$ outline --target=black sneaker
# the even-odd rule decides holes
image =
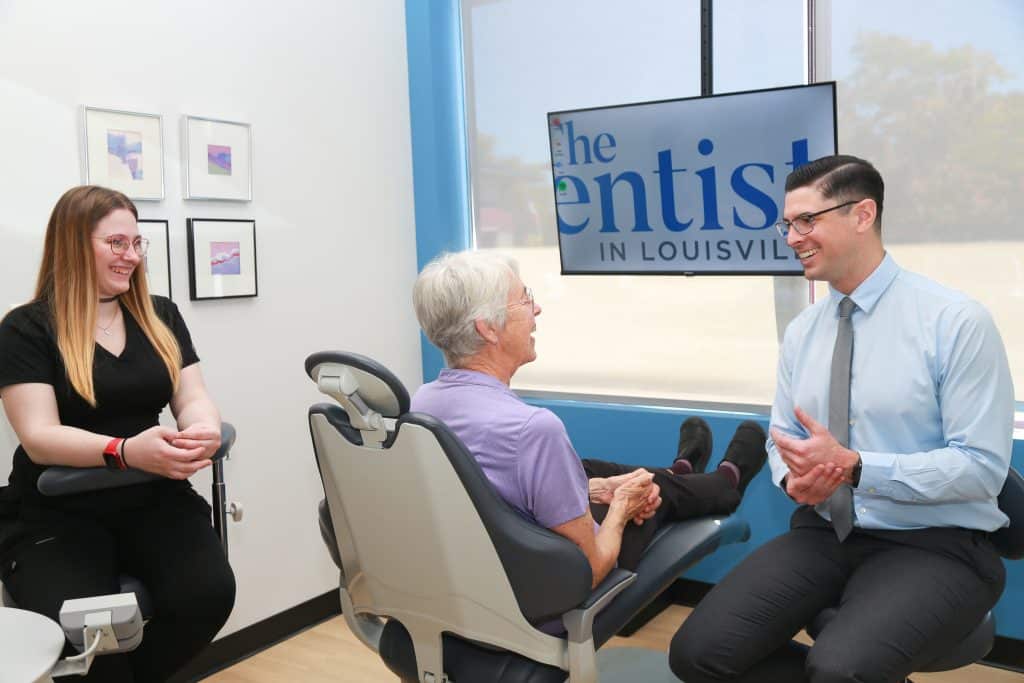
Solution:
[[[734,464],[740,470],[740,477],[737,489],[742,495],[749,483],[762,468],[767,458],[766,443],[766,434],[763,428],[756,422],[748,420],[741,423],[728,446],[723,460]]]
[[[690,463],[693,473],[704,473],[713,448],[713,442],[712,433],[708,425],[702,418],[694,416],[685,420],[680,427],[677,454],[671,470],[679,474],[684,474],[688,472],[685,466],[677,467],[675,463],[681,460],[685,460]]]

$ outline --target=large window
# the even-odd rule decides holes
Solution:
[[[536,334],[539,360],[519,370],[513,381],[515,388],[596,394],[767,403],[773,392],[777,343],[772,278],[620,276],[560,276],[545,114],[549,111],[700,95],[700,1],[661,0],[637,3],[610,0],[555,3],[544,0],[466,1],[463,16],[475,240],[478,249],[497,248],[518,258],[525,282],[532,286],[543,309]],[[744,75],[743,89],[802,83],[801,2],[791,0],[786,4],[772,3],[753,24],[738,2],[716,4],[716,29],[731,20],[746,22],[749,35],[719,51],[718,61],[733,65],[725,80]],[[753,27],[778,26],[785,39],[780,43],[769,30],[759,34]],[[741,64],[757,63],[754,73]]]
[[[524,280],[532,286],[543,309],[537,332],[538,361],[521,369],[512,382],[517,389],[765,404],[773,398],[780,327],[807,302],[807,284],[800,278],[744,277],[560,276],[545,112],[697,95],[700,91],[700,0],[658,0],[630,3],[613,0],[465,0],[462,7],[475,245],[482,249],[499,249],[520,259]],[[1024,212],[1024,9],[1016,0],[943,1],[929,4],[927,12],[911,0],[837,0],[817,3],[818,43],[817,78],[838,80],[839,149],[876,161],[889,186],[882,236],[900,264],[970,293],[992,310],[1006,342],[1017,387],[1024,387],[1024,244],[1016,221]],[[714,91],[718,93],[804,83],[807,73],[805,0],[770,2],[716,0],[714,7]]]
[[[968,293],[990,309],[1005,341],[1018,396],[1024,395],[1024,233],[1020,225],[1024,207],[1024,5],[1016,0],[935,0],[922,12],[920,3],[883,0],[831,3],[831,15],[820,16],[822,36],[829,42],[820,52],[819,71],[829,71],[838,84],[839,149],[874,161],[887,182],[882,234],[888,250],[900,265]]]

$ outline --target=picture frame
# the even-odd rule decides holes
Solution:
[[[183,119],[183,166],[185,170],[185,199],[199,200],[252,201],[252,147],[251,126],[245,123],[185,115]]]
[[[143,260],[150,294],[154,294],[172,299],[169,239],[169,220],[155,219],[138,219],[139,234],[149,241],[148,252]]]
[[[99,185],[120,191],[134,201],[161,201],[165,196],[163,138],[162,119],[161,115],[82,106],[83,151],[84,184]]]
[[[258,291],[255,227],[255,220],[187,218],[187,234],[190,300],[201,300],[257,297]]]

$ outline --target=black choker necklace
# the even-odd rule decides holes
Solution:
[[[109,303],[114,301],[118,299],[120,297],[116,296],[112,296],[114,297],[100,297],[99,299],[100,303]]]

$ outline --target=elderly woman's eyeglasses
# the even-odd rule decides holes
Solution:
[[[507,305],[508,308],[520,306],[526,306],[533,307],[535,301],[533,292],[531,288],[527,287],[524,290],[523,297],[518,301]]]
[[[815,219],[821,215],[857,203],[863,200],[852,200],[841,204],[815,212],[802,214],[791,220],[787,220],[783,219],[775,224],[775,228],[782,237],[786,238],[791,228],[801,235],[807,235],[814,229]]]
[[[108,244],[113,254],[119,256],[125,254],[130,246],[139,257],[144,257],[148,251],[149,243],[148,239],[141,237],[137,237],[131,239],[123,235],[112,235],[105,238],[94,238],[105,242]]]

